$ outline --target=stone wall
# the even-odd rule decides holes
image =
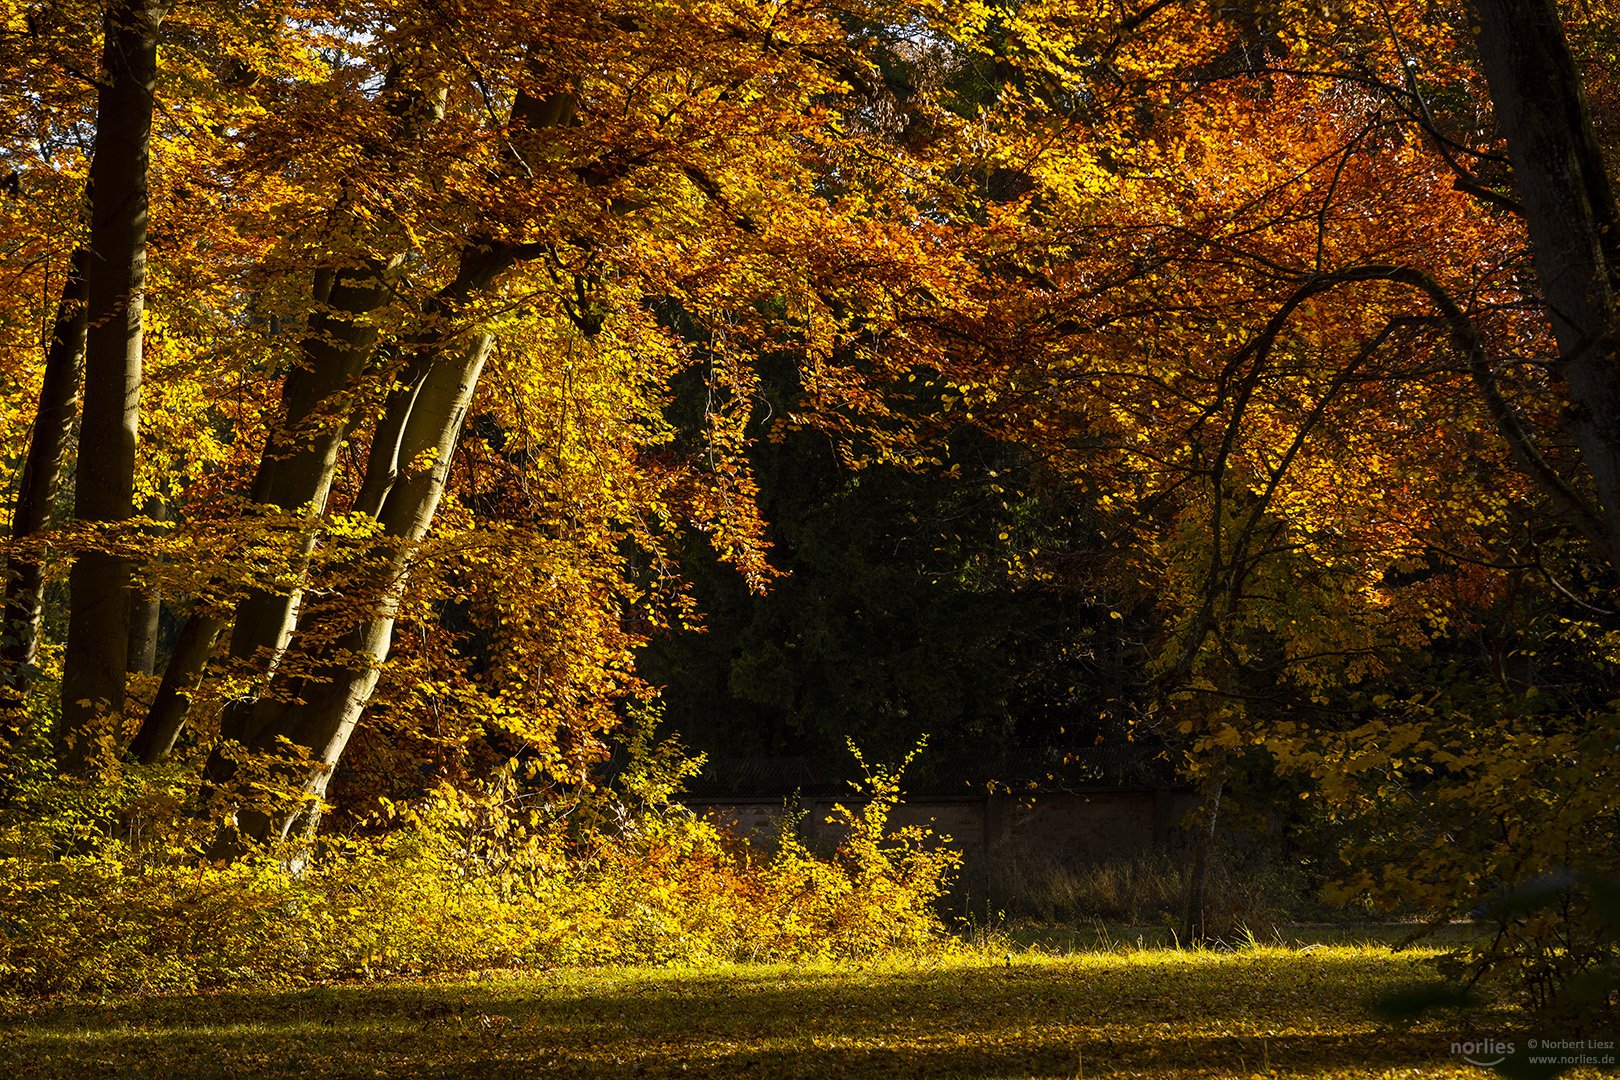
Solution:
[[[1183,789],[1148,787],[1017,794],[913,798],[902,804],[890,819],[893,826],[921,825],[931,829],[964,854],[958,893],[970,910],[986,907],[1014,911],[1020,907],[1019,891],[1034,869],[1045,875],[1062,868],[1080,868],[1156,854],[1177,854],[1190,843],[1182,824],[1199,800],[1195,793]],[[827,850],[838,843],[838,827],[826,821],[834,804],[851,800],[828,797],[806,797],[795,800],[729,799],[688,800],[688,805],[703,816],[750,838],[768,841],[789,813],[802,813],[797,835],[813,848]]]

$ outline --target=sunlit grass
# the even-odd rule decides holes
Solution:
[[[476,980],[321,986],[301,991],[12,1005],[0,1072],[7,1077],[379,1075],[405,1077],[506,1076],[1022,1077],[1235,1075],[1338,1076],[1480,1076],[1450,1054],[1450,1042],[1462,1031],[1512,1032],[1516,1021],[1500,1009],[1397,1027],[1366,1008],[1370,998],[1431,974],[1434,952],[1363,944],[1196,952],[1127,947],[1062,955],[1002,948],[874,963],[594,969],[492,974]]]

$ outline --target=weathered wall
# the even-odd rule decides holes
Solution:
[[[1181,824],[1198,803],[1194,792],[1168,788],[1128,788],[1070,792],[919,798],[903,803],[890,818],[892,826],[923,825],[944,838],[965,856],[959,885],[964,902],[972,907],[1019,908],[1019,883],[1029,879],[1028,868],[1081,867],[1179,851],[1187,841]],[[838,840],[838,826],[826,822],[834,803],[851,801],[811,796],[794,802],[745,799],[689,801],[690,806],[699,813],[750,838],[769,839],[789,812],[804,812],[797,834],[813,847],[830,849]]]

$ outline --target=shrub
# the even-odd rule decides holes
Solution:
[[[865,808],[836,810],[848,834],[828,858],[790,841],[767,853],[721,831],[672,800],[681,780],[701,765],[643,731],[632,738],[630,765],[615,790],[559,791],[511,763],[471,790],[442,786],[412,806],[384,805],[365,836],[327,837],[220,865],[203,861],[204,830],[182,811],[191,798],[168,770],[118,767],[96,784],[62,781],[37,784],[0,817],[0,989],[23,993],[185,990],[228,984],[273,985],[318,978],[459,972],[490,967],[857,956],[938,945],[945,936],[935,908],[957,860],[919,829],[886,832],[888,816],[900,799],[900,769],[869,769]]]

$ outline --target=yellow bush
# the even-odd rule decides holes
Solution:
[[[221,865],[202,860],[203,829],[180,811],[186,800],[168,772],[130,768],[93,785],[67,781],[40,785],[6,810],[0,829],[0,989],[23,993],[190,989],[229,984],[275,985],[303,979],[458,972],[493,967],[859,956],[925,947],[944,938],[935,905],[958,861],[915,828],[886,834],[887,817],[899,800],[899,770],[871,770],[864,807],[836,810],[847,836],[830,857],[817,857],[790,836],[768,852],[723,833],[670,799],[679,781],[697,767],[673,746],[639,738],[621,788],[564,799],[554,791],[526,787],[516,766],[501,770],[478,790],[438,789],[414,806],[384,806],[376,837],[323,839]]]

